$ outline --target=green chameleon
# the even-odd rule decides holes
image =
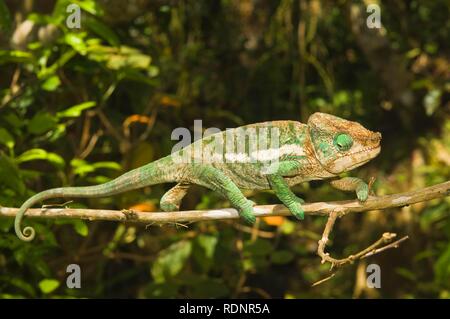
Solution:
[[[245,197],[240,189],[262,190],[270,188],[297,219],[304,219],[304,212],[301,205],[305,202],[290,190],[291,186],[307,181],[331,178],[360,166],[377,156],[380,151],[381,134],[367,129],[357,123],[324,113],[315,113],[309,117],[307,124],[294,121],[276,121],[253,124],[223,131],[205,137],[160,159],[130,171],[109,182],[95,186],[54,188],[36,194],[23,203],[15,218],[15,231],[20,240],[31,241],[36,234],[32,227],[21,228],[21,221],[27,209],[37,203],[50,198],[99,197],[112,195],[156,184],[172,182],[178,183],[163,195],[160,202],[161,209],[165,211],[179,210],[181,201],[191,185],[196,184],[206,187],[223,195],[239,213],[246,222],[252,224],[256,219],[252,209],[255,203]],[[345,177],[331,181],[331,186],[344,191],[355,191],[358,199],[363,202],[368,198],[369,186],[359,178]]]

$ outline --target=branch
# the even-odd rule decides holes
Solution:
[[[385,232],[376,242],[357,253],[341,259],[337,259],[330,256],[330,254],[325,252],[325,248],[329,238],[329,236],[334,226],[336,220],[339,215],[339,211],[334,211],[329,216],[323,232],[322,238],[318,242],[317,254],[321,257],[321,264],[327,262],[331,263],[330,271],[335,271],[330,275],[312,284],[312,287],[319,285],[329,280],[335,276],[338,268],[348,264],[354,263],[354,261],[372,256],[388,249],[394,248],[398,248],[399,244],[408,239],[410,237],[406,236],[394,242],[391,242],[398,236],[394,233]],[[383,244],[384,246],[380,248]]]
[[[235,219],[239,218],[238,212],[234,209],[230,208],[210,210],[195,210],[175,212],[141,212],[125,210],[106,210],[63,208],[38,208],[34,209],[29,209],[26,213],[25,217],[54,219],[61,218],[76,218],[93,221],[101,220],[110,221],[123,221],[147,224],[180,223],[213,220]],[[377,197],[371,196],[364,204],[356,200],[329,202],[319,202],[302,205],[306,215],[327,216],[334,212],[339,217],[351,212],[352,213],[406,206],[417,203],[443,197],[450,195],[450,181],[429,187],[408,192]],[[253,207],[256,217],[273,216],[291,216],[289,210],[283,205],[263,205]],[[0,207],[0,216],[15,217],[18,208]]]
[[[394,242],[393,241],[398,234],[386,232],[375,242],[366,248],[357,253],[350,255],[346,258],[338,259],[331,257],[325,250],[330,234],[333,229],[337,218],[342,216],[351,211],[355,212],[367,210],[367,206],[371,206],[374,209],[382,209],[403,206],[450,195],[450,181],[442,183],[419,190],[400,194],[390,195],[379,197],[372,197],[363,205],[364,209],[356,208],[351,205],[335,205],[332,211],[328,215],[328,219],[321,238],[318,242],[317,254],[321,257],[321,263],[329,262],[331,265],[330,271],[334,271],[331,275],[312,284],[313,287],[321,284],[329,280],[334,277],[338,268],[348,264],[352,264],[357,260],[369,257],[382,252],[388,249],[397,248],[403,242],[410,237],[406,236]],[[369,187],[369,191],[374,180],[372,178]]]

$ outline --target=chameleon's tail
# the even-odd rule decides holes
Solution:
[[[66,187],[50,189],[39,193],[33,196],[23,203],[16,215],[14,225],[16,234],[22,241],[30,241],[34,239],[35,235],[35,231],[32,227],[26,226],[22,232],[21,222],[26,211],[35,204],[44,200],[52,198],[77,198],[104,197],[147,186],[161,183],[174,181],[176,172],[171,165],[171,160],[168,156],[159,160],[133,170],[126,173],[109,182],[95,186],[75,187]]]

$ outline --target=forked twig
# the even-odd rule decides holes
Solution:
[[[334,273],[327,277],[314,283],[312,286],[316,286],[334,277],[338,268],[347,264],[351,264],[356,260],[369,257],[391,248],[397,248],[400,243],[408,239],[410,237],[406,236],[394,242],[391,242],[398,236],[394,233],[385,232],[378,240],[366,248],[355,254],[350,255],[346,258],[338,259],[331,257],[330,254],[325,252],[325,248],[329,238],[329,236],[335,224],[337,217],[343,216],[344,212],[340,211],[333,211],[329,216],[323,232],[322,238],[318,242],[318,247],[317,252],[321,259],[321,263],[330,262],[331,264],[330,271],[335,270]]]

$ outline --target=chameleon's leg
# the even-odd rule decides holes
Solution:
[[[160,201],[160,206],[162,210],[167,212],[174,211],[178,211],[180,208],[181,202],[183,198],[187,193],[188,190],[191,184],[187,184],[179,183],[177,185],[173,187],[165,193],[162,197]]]
[[[297,197],[290,189],[289,186],[283,176],[288,176],[294,172],[299,168],[301,164],[296,161],[284,161],[276,164],[277,170],[271,174],[267,175],[268,180],[271,187],[274,191],[276,195],[281,201],[291,212],[296,218],[301,220],[304,219],[304,212],[301,206],[304,202],[301,198]]]
[[[355,177],[344,177],[344,178],[336,180],[331,181],[330,184],[335,188],[344,191],[355,191],[358,199],[363,202],[367,200],[369,193],[369,187],[367,183],[360,179]]]
[[[238,210],[239,214],[247,223],[252,224],[257,220],[253,213],[253,209],[254,203],[246,198],[232,180],[221,171],[209,165],[198,165],[193,170],[198,181],[198,184],[209,188],[219,193],[230,201],[231,205]]]

